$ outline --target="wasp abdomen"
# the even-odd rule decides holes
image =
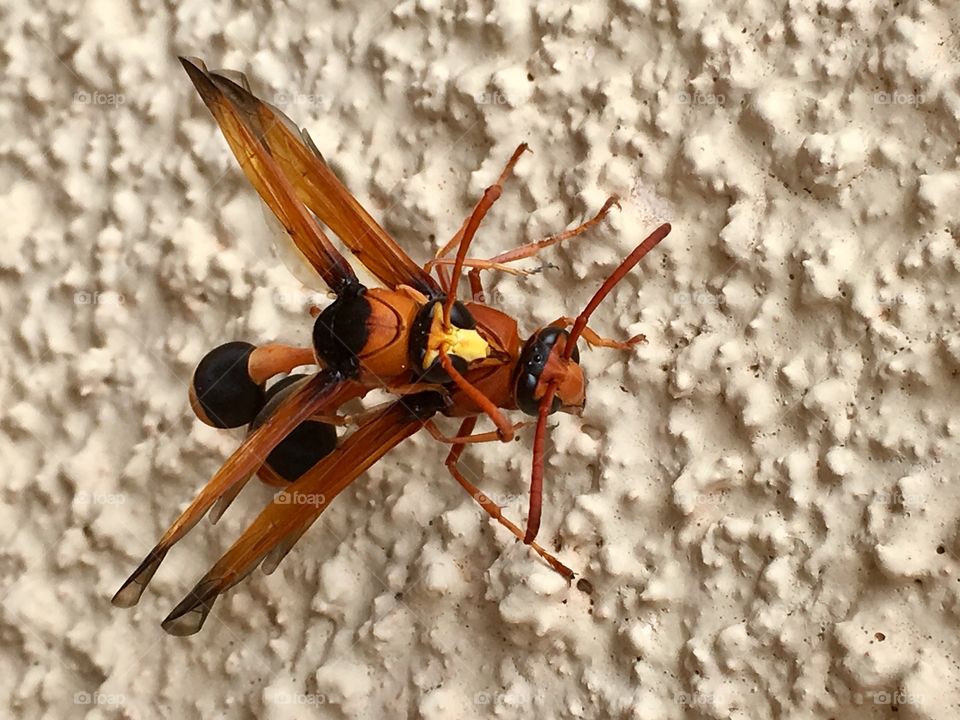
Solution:
[[[218,428],[236,428],[251,422],[264,406],[265,400],[264,389],[249,376],[249,359],[256,347],[246,342],[234,341],[216,347],[203,357],[195,370],[190,388],[190,403],[197,417],[206,424]]]
[[[289,433],[270,453],[260,472],[263,480],[274,485],[295,481],[336,448],[337,442],[337,432],[333,425],[315,420],[306,420]],[[250,425],[251,431],[263,424],[275,410],[278,405],[296,389],[297,384],[308,377],[304,375],[298,374],[287,376],[270,387],[266,394],[266,404]]]

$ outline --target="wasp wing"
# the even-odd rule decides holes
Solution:
[[[359,427],[335,450],[275,497],[223,556],[163,621],[164,630],[175,635],[189,635],[199,631],[218,596],[244,578],[267,558],[269,572],[273,570],[282,558],[339,493],[396,445],[412,435],[441,407],[442,399],[434,392],[401,398],[374,415]]]
[[[350,399],[364,395],[365,390],[359,383],[343,382],[338,374],[325,370],[314,375],[280,405],[267,421],[248,436],[162,536],[156,545],[115,594],[111,601],[115,606],[130,607],[136,604],[171,547],[185,535],[222,496],[234,496],[263,463],[269,454],[293,429],[310,416],[330,411]]]
[[[332,171],[306,131],[300,129],[280,110],[251,93],[245,78],[238,83],[226,75],[211,73],[209,77],[233,103],[236,114],[243,117],[268,150],[295,189],[298,197],[323,223],[335,233],[365,267],[385,285],[391,289],[406,284],[428,295],[438,294],[439,287],[434,279],[416,263],[372,217]]]
[[[248,117],[230,96],[246,91],[227,77],[208,73],[202,62],[195,59],[181,58],[182,64],[201,97],[213,115],[248,179],[288,233],[299,251],[331,289],[338,292],[345,284],[357,283],[356,275],[346,260],[326,236],[316,220],[302,203],[290,181],[263,143],[264,131],[256,118]],[[272,123],[281,124],[280,119],[274,118]]]

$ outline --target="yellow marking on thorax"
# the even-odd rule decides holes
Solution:
[[[441,303],[435,303],[423,364],[423,370],[428,369],[438,356],[442,347],[448,355],[459,356],[469,363],[486,358],[489,353],[490,347],[486,340],[474,329],[459,328],[455,326],[445,327],[443,320],[443,309]]]

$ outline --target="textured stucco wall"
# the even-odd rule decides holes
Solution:
[[[252,4],[189,1],[178,5],[51,2],[42,7],[17,1],[0,11],[0,323],[0,704],[17,717],[430,718],[953,718],[958,716],[958,552],[960,190],[957,7],[954,3],[617,1],[588,3],[440,2]],[[257,572],[222,600],[201,635],[167,637],[158,622],[271,496],[254,483],[216,527],[203,522],[170,556],[136,610],[114,610],[108,597],[239,440],[194,421],[185,398],[192,367],[208,348],[228,339],[307,341],[312,297],[271,253],[258,202],[175,59],[179,52],[248,72],[257,90],[305,126],[354,192],[417,259],[424,260],[452,233],[519,141],[532,145],[474,245],[483,256],[573,225],[619,192],[624,208],[582,243],[544,254],[551,267],[527,279],[493,276],[491,300],[517,316],[526,330],[577,310],[617,261],[660,221],[670,220],[674,233],[617,290],[596,316],[599,329],[618,336],[644,332],[650,340],[631,355],[585,351],[590,400],[583,418],[559,417],[552,436],[542,534],[596,589],[591,598],[566,585],[485,516],[442,470],[443,449],[424,434],[399,448],[344,494],[269,578]],[[517,444],[470,448],[468,468],[515,521],[525,517],[530,431]]]

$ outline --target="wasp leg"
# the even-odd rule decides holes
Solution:
[[[615,205],[619,207],[619,198],[611,195],[594,217],[575,227],[537,241],[531,242],[487,259],[467,258],[462,264],[470,269],[468,274],[475,300],[484,302],[482,288],[478,294],[476,288],[480,286],[480,273],[485,270],[497,270],[516,275],[531,275],[539,270],[519,270],[511,267],[507,264],[535,256],[542,250],[581,235],[599,224]],[[452,259],[440,256],[431,263],[438,266],[438,273],[442,266],[453,264]]]
[[[493,431],[468,435],[446,436],[440,430],[433,421],[428,421],[425,425],[425,427],[432,437],[439,442],[446,444],[459,445],[497,441],[501,439],[499,431]],[[514,432],[533,423],[525,421],[516,423],[512,427]]]
[[[503,168],[495,184],[487,188],[471,213],[463,223],[457,232],[435,255],[435,260],[427,263],[423,268],[429,273],[438,260],[449,254],[463,239],[474,216],[478,216],[473,229],[473,233],[489,209],[502,193],[502,186],[511,173],[520,156],[529,149],[526,143],[521,143]],[[452,284],[457,276],[455,272],[453,279],[446,276],[445,271],[438,267],[437,273],[442,287],[449,295],[453,289]],[[469,245],[470,240],[465,244]]]
[[[636,345],[645,341],[646,339],[645,335],[639,334],[632,337],[625,341],[621,341],[601,336],[589,327],[585,326],[581,334],[587,344],[593,347],[601,347],[620,350],[628,350]],[[568,316],[562,316],[549,325],[559,327],[567,327],[571,326],[575,323],[575,319]]]
[[[461,442],[453,446],[445,461],[445,465],[453,477],[476,502],[494,519],[508,530],[519,540],[524,540],[524,534],[517,526],[503,515],[500,507],[481,491],[463,475],[458,466],[459,460],[465,447]],[[576,575],[573,571],[536,542],[530,542],[530,547],[535,551],[557,572],[567,580],[571,580]],[[457,436],[470,436],[476,422],[476,416],[464,420],[459,429]]]

